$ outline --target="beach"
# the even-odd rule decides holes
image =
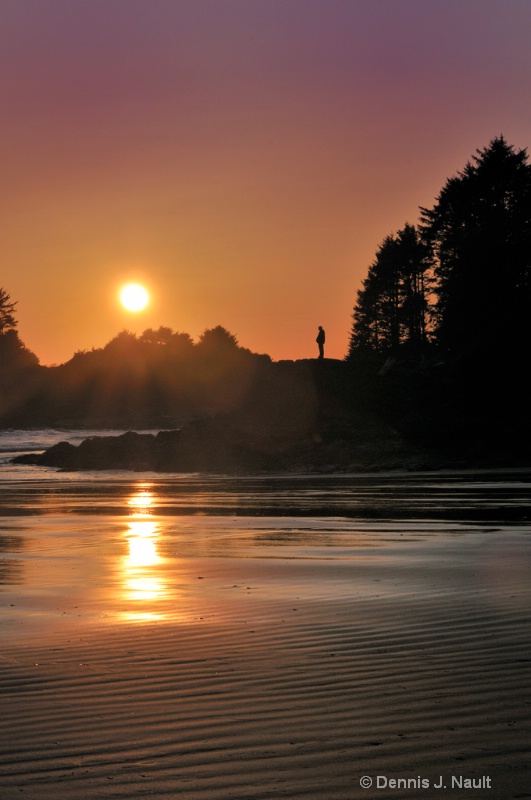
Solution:
[[[529,474],[523,471],[509,475],[299,476],[228,480],[221,476],[79,475],[34,471],[9,474],[3,485],[0,541],[1,655],[0,799],[201,798],[205,800],[287,798],[515,798],[529,796],[531,677]]]

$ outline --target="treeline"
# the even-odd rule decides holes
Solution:
[[[351,370],[345,363],[323,359],[272,362],[268,355],[257,354],[239,345],[235,336],[221,326],[206,330],[195,343],[189,335],[166,328],[149,329],[139,336],[124,330],[101,348],[78,352],[65,364],[43,368],[36,361],[26,365],[12,352],[8,360],[10,377],[0,392],[0,427],[115,428],[137,430],[182,428],[184,438],[174,442],[181,455],[160,461],[173,469],[218,469],[222,471],[267,469],[292,470],[343,468],[372,461],[373,444],[379,457],[395,458],[399,443],[393,431],[375,419],[371,405],[363,400],[364,392],[352,392]],[[0,358],[0,375],[7,363]]]
[[[174,332],[171,328],[148,329],[140,336],[124,330],[101,348],[78,352],[67,362],[59,366],[41,367],[34,355],[29,353],[19,339],[14,324],[0,335],[0,369],[3,375],[0,403],[0,422],[1,426],[22,425],[109,426],[172,425],[191,417],[230,411],[239,405],[261,369],[270,362],[269,356],[256,354],[238,344],[236,337],[220,325],[204,331],[196,344],[187,333]],[[12,340],[10,348],[1,348],[8,340]]]
[[[447,181],[431,209],[422,208],[418,225],[406,224],[403,229],[386,237],[379,248],[358,296],[354,310],[348,357],[351,361],[366,353],[417,359],[432,354],[454,357],[463,354],[485,357],[520,357],[528,351],[531,340],[531,172],[526,150],[517,150],[500,137],[475,155],[462,171]]]

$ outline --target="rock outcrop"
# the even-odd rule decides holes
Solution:
[[[99,436],[86,439],[77,447],[67,442],[60,442],[43,453],[18,457],[15,462],[55,467],[67,470],[152,470],[160,472],[205,472],[229,474],[267,472],[326,472],[410,466],[414,465],[418,455],[391,427],[381,420],[363,393],[353,390],[351,371],[341,363],[326,360],[322,362],[279,362],[255,388],[241,407],[231,412],[193,420],[174,430],[163,430],[156,434],[128,432],[119,436]]]

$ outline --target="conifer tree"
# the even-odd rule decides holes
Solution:
[[[447,180],[432,210],[422,209],[422,236],[434,252],[437,304],[436,340],[443,348],[455,353],[514,349],[530,343],[531,319],[531,171],[525,150],[516,150],[500,136],[474,157],[458,175]]]
[[[9,294],[4,289],[0,287],[0,335],[6,333],[7,331],[16,329],[17,321],[14,316],[14,312],[17,304],[16,302],[12,302]]]
[[[429,306],[427,298],[431,283],[430,273],[431,263],[429,248],[422,242],[415,226],[407,224],[398,233],[387,236],[380,246],[357,298],[357,303],[354,310],[349,353],[349,359],[358,351],[363,350],[385,354],[396,353],[400,347],[406,346],[416,351],[423,347],[428,337]]]

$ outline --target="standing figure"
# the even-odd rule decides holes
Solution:
[[[316,340],[319,348],[319,358],[322,359],[324,358],[325,330],[320,325],[318,333]]]

